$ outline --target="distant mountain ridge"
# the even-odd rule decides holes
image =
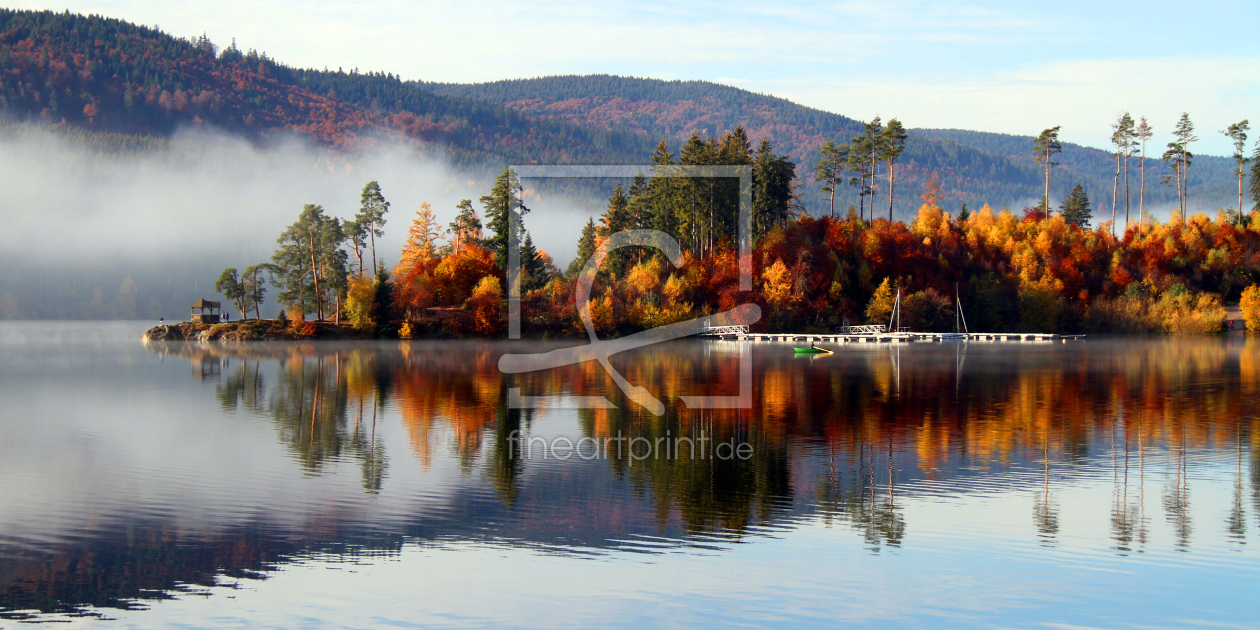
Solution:
[[[667,81],[601,75],[548,77],[466,85],[402,81],[397,75],[292,68],[255,51],[219,47],[204,38],[183,39],[117,19],[62,13],[0,9],[0,111],[10,118],[58,123],[93,131],[166,136],[182,125],[207,125],[255,139],[286,133],[301,134],[336,150],[365,151],[383,142],[405,142],[460,165],[485,171],[511,164],[645,164],[659,138],[667,138],[675,151],[690,134],[718,135],[741,124],[755,143],[765,137],[797,163],[803,204],[817,215],[824,207],[811,171],[824,141],[846,141],[859,132],[862,122],[779,98],[703,81]],[[942,205],[954,212],[959,204],[1022,207],[1041,197],[1041,175],[1031,160],[1031,137],[952,130],[913,129],[898,165],[896,216],[908,219],[921,203],[918,196],[930,174],[942,177]],[[1113,176],[1107,152],[1069,145],[1052,180],[1052,196],[1061,199],[1074,184],[1083,184],[1097,210],[1109,204]],[[1233,199],[1228,159],[1199,157],[1191,171],[1191,206],[1212,211]],[[1148,180],[1148,202],[1167,205],[1175,193]],[[859,202],[855,190],[847,188],[836,196],[838,209]],[[888,211],[883,182],[877,182],[876,208]],[[1156,175],[1164,167],[1153,160]]]
[[[282,131],[298,133],[338,149],[363,149],[382,139],[407,141],[436,151],[458,165],[513,162],[600,163],[648,156],[652,144],[635,134],[619,130],[582,127],[556,119],[536,119],[501,105],[424,91],[388,74],[293,69],[253,50],[244,52],[232,46],[221,49],[206,39],[186,40],[117,19],[62,13],[0,9],[0,108],[12,117],[58,122],[90,129],[138,134],[167,135],[180,125],[209,125],[254,138]]]
[[[705,81],[669,81],[605,75],[587,75],[508,80],[477,84],[414,83],[432,92],[496,102],[538,117],[550,116],[585,125],[630,129],[654,138],[669,138],[674,147],[692,133],[715,134],[742,124],[755,141],[764,136],[799,164],[798,174],[807,179],[824,141],[844,142],[861,132],[862,121],[800,105],[781,98]],[[965,201],[973,209],[981,203],[1019,208],[1042,196],[1042,175],[1031,159],[1033,137],[961,130],[912,128],[899,168],[899,214],[904,217],[916,207],[923,183],[932,172],[941,176],[947,210]],[[1113,156],[1106,151],[1064,142],[1064,154],[1052,176],[1052,198],[1061,199],[1073,185],[1082,184],[1092,200],[1098,217],[1112,201]],[[1232,205],[1231,159],[1200,155],[1191,169],[1192,206],[1209,210]],[[1176,195],[1171,189],[1155,185],[1159,174],[1167,170],[1158,159],[1164,147],[1148,146],[1147,201],[1153,204],[1171,204]],[[805,194],[816,213],[822,201],[812,183]],[[1136,160],[1130,160],[1131,187],[1136,187]],[[845,195],[845,205],[856,202],[856,194]]]

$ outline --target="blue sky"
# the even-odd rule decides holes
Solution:
[[[951,127],[1024,134],[1061,124],[1065,140],[1105,147],[1111,123],[1122,110],[1149,117],[1160,145],[1181,110],[1190,112],[1198,127],[1200,153],[1225,154],[1231,150],[1218,130],[1243,118],[1260,119],[1260,3],[1218,0],[1185,3],[1082,1],[1039,2],[953,1],[798,3],[739,2],[645,2],[626,4],[553,0],[526,3],[460,2],[243,2],[239,0],[160,2],[138,0],[64,1],[58,3],[18,1],[17,6],[103,14],[153,26],[181,36],[205,34],[222,45],[235,37],[242,48],[255,48],[291,65],[387,71],[409,79],[466,82],[560,74],[608,73],[646,77],[711,80],[770,94],[856,118],[897,117],[911,127]]]

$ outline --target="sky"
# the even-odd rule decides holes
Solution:
[[[380,2],[193,0],[162,2],[147,0],[17,1],[17,7],[102,14],[156,27],[179,36],[206,34],[217,43],[257,49],[289,65],[392,72],[406,79],[464,83],[550,75],[605,73],[654,78],[709,80],[786,98],[806,105],[860,119],[897,117],[910,127],[946,127],[1031,135],[1059,124],[1063,140],[1106,148],[1112,123],[1122,111],[1149,118],[1160,146],[1182,110],[1190,113],[1198,128],[1200,154],[1229,155],[1233,150],[1218,130],[1245,118],[1260,118],[1260,3],[1244,0],[1201,0],[1193,3],[1065,0],[1056,2],[980,1],[823,2],[662,2],[615,3],[557,0],[511,3],[384,0]]]

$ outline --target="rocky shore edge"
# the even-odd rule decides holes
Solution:
[[[349,325],[326,322],[290,322],[273,319],[254,319],[226,323],[210,324],[187,322],[156,326],[146,331],[142,337],[142,341],[188,341],[203,342],[264,341],[337,340],[371,339],[372,335],[358,331]]]

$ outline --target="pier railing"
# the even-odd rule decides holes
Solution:
[[[887,326],[883,325],[858,325],[856,326],[846,325],[838,328],[836,333],[844,335],[862,335],[881,334],[887,332]]]

